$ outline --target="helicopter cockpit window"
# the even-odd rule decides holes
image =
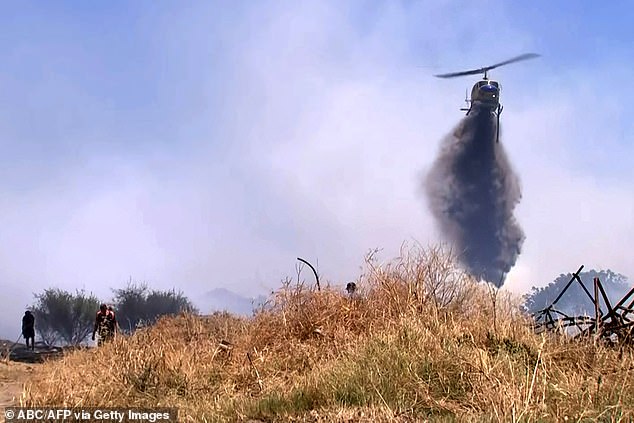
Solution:
[[[494,81],[489,81],[490,85],[495,86],[497,89],[499,86],[498,82]]]

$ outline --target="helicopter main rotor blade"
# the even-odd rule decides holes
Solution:
[[[534,58],[539,57],[539,54],[531,53],[527,53],[499,63],[489,66],[477,69],[466,71],[435,75],[436,77],[443,78],[451,78],[461,76],[480,74],[484,73],[489,70],[494,69],[501,66],[513,63]]]
[[[485,69],[486,68],[479,68],[481,69],[477,69],[466,71],[451,73],[435,75],[436,77],[443,78],[451,78],[460,76],[473,75],[480,74],[484,73]]]
[[[489,70],[505,65],[517,62],[534,58],[539,57],[539,54],[531,53],[527,53],[499,63],[483,68],[484,69]]]

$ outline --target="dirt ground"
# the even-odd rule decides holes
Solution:
[[[30,377],[39,364],[22,363],[12,361],[2,360],[0,363],[0,410],[9,406],[19,406],[24,384]]]

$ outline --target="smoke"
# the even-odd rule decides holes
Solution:
[[[506,275],[515,263],[520,252],[525,236],[513,215],[513,210],[521,197],[519,181],[513,171],[502,146],[502,142],[496,143],[497,119],[490,111],[474,103],[472,110],[442,142],[440,153],[427,176],[424,185],[431,211],[444,236],[458,249],[458,255],[465,269],[478,279],[483,279],[499,287],[503,285]]]

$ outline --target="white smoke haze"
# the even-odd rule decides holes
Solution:
[[[92,45],[77,32],[68,40],[82,39],[82,55],[72,56],[78,46],[53,46],[32,35],[33,67],[49,69],[48,82],[14,84],[21,67],[3,70],[0,85],[8,88],[0,116],[1,144],[4,150],[0,203],[0,285],[10,302],[1,311],[0,338],[16,338],[24,308],[44,287],[84,288],[106,298],[131,277],[159,289],[180,288],[193,299],[219,286],[244,295],[255,296],[279,285],[279,280],[294,273],[298,255],[317,265],[323,278],[344,284],[358,276],[364,254],[374,247],[384,248],[382,258],[396,256],[402,243],[412,239],[428,245],[441,239],[419,189],[420,177],[431,168],[441,138],[462,118],[463,92],[476,81],[469,78],[441,82],[431,74],[484,65],[527,51],[543,52],[530,33],[517,31],[500,4],[485,8],[494,25],[481,27],[482,4],[454,6],[446,3],[375,6],[321,2],[286,5],[264,2],[255,6],[229,9],[204,4],[181,10],[157,10],[137,20],[147,60],[120,56],[111,46],[112,61],[95,59],[98,74],[77,78],[58,63],[63,58],[81,70],[93,46],[99,59],[101,45]],[[522,197],[515,214],[527,237],[520,256],[503,287],[520,292],[578,268],[608,268],[632,277],[634,269],[627,252],[633,236],[632,167],[623,164],[633,149],[624,139],[628,116],[615,114],[632,83],[624,71],[611,74],[607,65],[555,77],[533,65],[504,68],[494,74],[503,84],[502,142],[522,183]],[[596,86],[596,78],[608,76],[619,89],[611,101]],[[117,85],[122,74],[120,62],[131,75],[128,84]],[[93,95],[102,84],[110,90],[111,98]],[[601,166],[590,166],[592,154],[601,157]],[[607,166],[615,159],[622,160],[612,173]],[[109,31],[127,33],[127,28],[114,26]],[[582,135],[603,136],[594,142]]]

